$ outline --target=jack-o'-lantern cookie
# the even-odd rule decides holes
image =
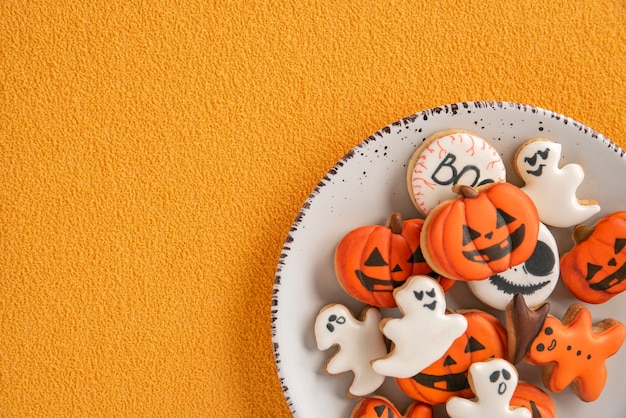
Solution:
[[[387,353],[387,348],[383,337],[379,329],[381,314],[378,309],[371,307],[365,307],[357,320],[348,308],[340,304],[329,304],[321,309],[316,319],[314,329],[316,339],[319,350],[326,350],[334,346],[338,346],[338,351],[325,363],[324,368],[329,374],[334,375],[350,371],[354,372],[354,378],[349,390],[349,395],[355,397],[365,396],[370,394],[380,387],[386,378],[372,369],[370,361],[383,356]]]
[[[456,311],[467,319],[467,329],[461,336],[457,338],[441,357],[419,373],[411,377],[395,379],[395,383],[406,395],[415,400],[433,405],[444,404],[452,395],[467,398],[473,397],[467,378],[468,371],[471,364],[493,358],[505,358],[507,354],[507,338],[505,328],[496,317],[486,312],[478,310]]]
[[[452,279],[467,281],[486,279],[495,274],[521,264],[529,259],[536,247],[539,230],[539,216],[531,199],[517,187],[508,183],[495,183],[476,188],[458,185],[455,190],[460,196],[441,204],[431,211],[425,221],[421,236],[421,248],[425,259],[437,273]]]
[[[394,291],[394,297],[403,316],[399,318],[386,318],[381,321],[380,328],[384,335],[393,342],[391,350],[385,357],[372,361],[372,368],[379,374],[392,377],[409,377],[418,373],[435,361],[450,347],[454,340],[464,333],[467,327],[467,319],[461,315],[446,313],[446,303],[443,291],[437,282],[428,276],[418,275],[408,279],[405,284]]]
[[[399,213],[395,212],[390,216],[386,225],[370,225],[358,227],[344,236],[335,251],[335,270],[337,278],[343,289],[355,299],[373,306],[388,308],[396,306],[392,291],[403,284],[409,276],[424,274],[432,274],[432,270],[425,260],[420,247],[420,235],[424,221],[420,219],[411,219],[403,221]],[[446,291],[453,283],[450,279],[441,278],[440,283]]]
[[[453,197],[452,186],[459,184],[465,184],[473,187],[495,182],[506,181],[506,172],[504,164],[499,154],[488,142],[474,134],[460,130],[449,130],[432,134],[418,147],[409,160],[407,172],[407,182],[409,194],[416,208],[425,214],[442,202]]]
[[[536,306],[544,302],[552,293],[558,281],[560,272],[559,263],[559,253],[556,241],[549,229],[544,224],[540,224],[538,240],[535,249],[530,258],[521,264],[510,268],[503,272],[495,274],[484,280],[469,281],[467,285],[474,295],[484,303],[496,309],[505,310],[515,294],[520,294],[525,298],[527,306]]]
[[[522,190],[530,196],[537,207],[542,223],[557,227],[569,227],[584,221],[600,211],[596,201],[591,199],[579,200],[576,196],[576,191],[584,179],[584,172],[581,166],[577,164],[568,164],[559,169],[561,157],[561,144],[542,138],[536,138],[526,142],[519,147],[514,157],[515,170],[525,183]]]
[[[530,326],[535,332],[525,332],[526,342],[520,341],[515,345],[524,352],[524,360],[531,364],[543,366],[542,379],[545,386],[553,392],[560,392],[569,386],[580,399],[587,402],[596,400],[600,395],[605,385],[607,376],[606,359],[617,353],[626,338],[626,327],[619,321],[612,319],[605,319],[593,325],[590,310],[579,304],[571,305],[561,320],[548,314],[542,322],[543,315],[527,315],[523,313],[526,307],[522,298],[517,297],[511,302],[518,305],[515,309],[507,310],[507,315],[514,315],[513,318],[507,317],[507,328],[510,338],[522,339],[518,330],[529,326],[533,317],[537,319],[536,323]],[[519,358],[520,353],[511,355]]]
[[[556,410],[554,402],[550,395],[536,386],[528,382],[520,381],[517,386],[510,403],[511,406],[524,407],[531,411],[532,415],[532,418],[556,418]]]
[[[603,218],[592,227],[580,225],[574,230],[574,239],[576,243],[573,249],[561,257],[561,270],[563,282],[573,295],[584,302],[597,304],[605,302],[626,289],[626,212],[614,212]]]
[[[415,402],[410,405],[405,414],[401,414],[395,406],[387,399],[381,396],[372,396],[363,399],[358,402],[353,409],[350,418],[433,418],[433,411],[432,406],[423,403]]]
[[[503,359],[496,358],[481,362],[474,363],[470,366],[468,380],[476,399],[471,400],[458,397],[451,397],[446,404],[446,410],[451,418],[532,418],[531,411],[522,406],[511,406],[511,402],[518,383],[518,372],[510,363]]]

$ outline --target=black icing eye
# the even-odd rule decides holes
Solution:
[[[545,349],[545,345],[543,343],[539,343],[536,347],[536,350],[539,352],[543,352]]]
[[[414,295],[416,298],[416,299],[421,301],[423,299],[424,293],[423,291],[418,291],[420,292],[414,291]]]
[[[463,225],[463,245],[467,245],[468,244],[477,238],[481,236],[481,233],[473,229],[466,225]]]
[[[470,337],[464,350],[465,353],[471,352],[475,352],[485,350],[486,347],[480,342],[473,337]]]
[[[499,379],[500,375],[500,371],[495,371],[491,373],[489,377],[490,382],[494,383]]]
[[[421,247],[418,247],[414,253],[412,255],[407,261],[410,263],[415,263],[426,262],[422,252]]]
[[[541,277],[550,274],[553,270],[556,258],[551,248],[543,241],[538,241],[534,251],[529,259],[525,263],[525,268],[528,273],[532,275]]]
[[[435,295],[435,290],[434,288],[429,291],[426,291],[426,294],[430,297],[434,297]]]
[[[502,369],[502,375],[504,379],[508,381],[511,377],[511,373],[507,370],[506,369]]]
[[[388,264],[383,258],[378,248],[375,248],[364,263],[367,266],[387,266]]]
[[[501,227],[509,224],[515,221],[517,219],[516,218],[510,215],[501,209],[497,208],[497,215],[496,228],[500,228]]]
[[[616,238],[614,245],[614,253],[617,254],[623,250],[626,246],[626,238]]]
[[[545,334],[548,335],[552,335],[553,333],[553,329],[551,327],[547,327],[544,331]]]
[[[597,273],[602,269],[602,266],[592,263],[587,263],[587,274],[585,278],[588,281],[592,279],[595,275]]]

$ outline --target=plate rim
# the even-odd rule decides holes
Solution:
[[[332,177],[362,148],[372,142],[392,133],[392,128],[415,122],[419,118],[426,120],[430,117],[435,117],[442,113],[456,113],[463,110],[495,109],[529,112],[546,116],[571,124],[585,135],[596,141],[600,141],[618,154],[621,159],[626,159],[626,151],[607,137],[575,119],[542,107],[510,101],[485,101],[463,101],[432,107],[412,114],[402,118],[383,127],[354,146],[329,169],[315,186],[303,203],[290,226],[282,246],[274,276],[271,299],[270,312],[271,337],[275,370],[279,379],[284,398],[292,415],[297,416],[296,406],[292,400],[291,390],[281,366],[281,355],[277,329],[275,324],[278,319],[280,290],[282,278],[281,274],[285,259],[291,249],[289,244],[294,241],[292,233],[297,230],[313,201],[320,193],[320,189],[330,182]]]

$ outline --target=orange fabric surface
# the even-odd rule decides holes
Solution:
[[[426,108],[459,101],[492,100],[521,102],[553,110],[578,120],[626,147],[626,4],[624,0],[572,1],[351,1],[153,1],[29,2],[5,0],[0,5],[0,416],[290,416],[274,368],[270,326],[270,305],[274,273],[283,242],[302,203],[326,171],[353,146],[387,124]]]

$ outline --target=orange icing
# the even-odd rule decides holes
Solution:
[[[433,269],[444,276],[459,280],[481,280],[526,261],[532,254],[536,245],[539,229],[539,217],[536,209],[529,197],[518,188],[508,183],[498,183],[477,188],[475,196],[461,197],[444,203],[432,211],[426,221],[426,232],[422,234],[422,249],[432,263]]]
[[[416,402],[410,405],[410,406],[404,415],[400,413],[390,401],[381,396],[372,396],[363,399],[355,406],[350,417],[351,418],[433,418],[433,411],[431,406],[422,403]]]
[[[599,397],[605,385],[607,374],[605,360],[617,352],[626,337],[626,328],[620,322],[610,319],[605,320],[593,326],[590,311],[581,305],[573,304],[567,311],[562,322],[552,316],[548,316],[539,334],[535,337],[525,358],[529,363],[546,366],[543,371],[543,379],[546,387],[555,392],[560,392],[572,383],[574,390],[583,401],[593,401]]]

